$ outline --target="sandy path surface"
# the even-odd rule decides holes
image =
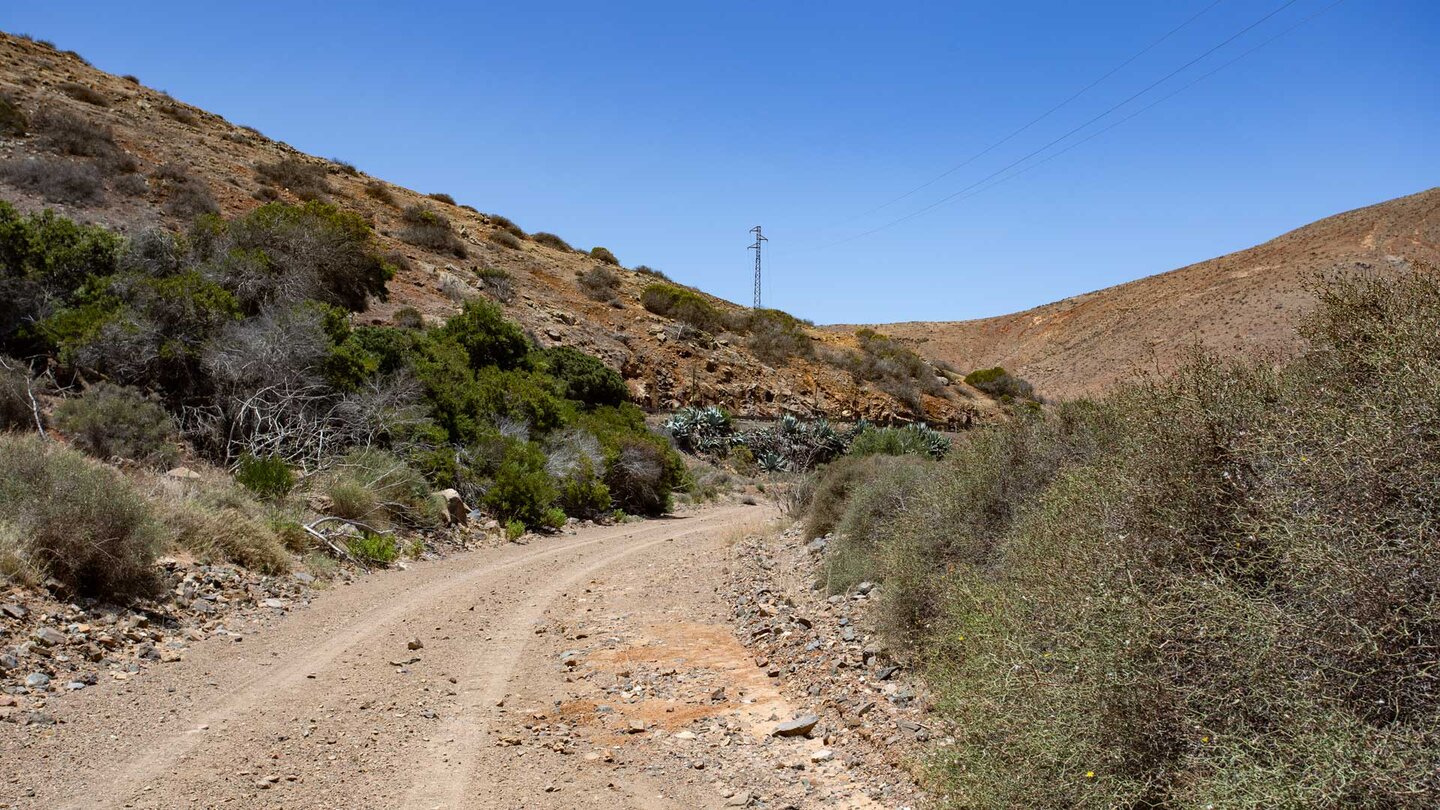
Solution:
[[[796,712],[736,640],[717,589],[733,542],[775,518],[766,506],[725,506],[670,519],[589,529],[564,537],[476,552],[365,578],[322,595],[313,605],[235,643],[214,637],[194,646],[183,662],[150,671],[143,678],[77,693],[51,707],[58,724],[40,731],[0,725],[0,806],[32,808],[183,807],[389,808],[660,807],[787,806],[765,799],[779,755],[803,758],[820,740],[771,741],[767,732]],[[815,771],[795,805],[849,806],[843,772],[827,777]]]

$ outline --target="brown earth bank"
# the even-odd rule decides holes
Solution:
[[[675,320],[649,312],[640,302],[642,290],[662,277],[624,268],[540,234],[529,234],[504,217],[457,203],[441,188],[422,193],[385,182],[341,161],[317,158],[131,79],[99,71],[74,53],[0,31],[0,95],[29,119],[29,133],[19,137],[0,124],[0,199],[27,211],[50,207],[70,218],[132,233],[155,227],[183,230],[208,197],[223,216],[237,216],[268,201],[324,200],[365,217],[400,265],[387,299],[356,318],[358,323],[389,324],[398,310],[413,308],[432,324],[454,314],[465,299],[483,296],[495,301],[543,347],[568,345],[593,354],[623,374],[637,403],[652,409],[715,404],[744,415],[858,418],[889,422],[915,419],[914,409],[890,393],[827,360],[854,348],[854,337],[803,328],[812,352],[763,361],[745,334],[696,334]],[[940,426],[959,425],[1000,413],[988,396],[945,378],[942,388],[922,379],[924,419]],[[59,111],[110,132],[120,153],[95,156],[89,146],[71,147],[46,134],[45,117]],[[451,228],[431,247],[407,233],[406,208],[425,205]],[[27,170],[52,179],[64,171],[99,173],[93,195],[49,186]],[[581,277],[601,270],[615,274],[612,287],[588,288]],[[700,293],[724,314],[742,315],[746,308]]]
[[[768,506],[725,505],[662,520],[581,529],[572,535],[467,552],[304,594],[310,604],[235,633],[195,637],[175,661],[47,700],[45,722],[0,723],[0,808],[340,807],[488,808],[571,807],[903,807],[919,795],[886,742],[914,738],[914,727],[890,719],[910,701],[890,672],[870,686],[883,709],[843,715],[853,698],[817,688],[811,666],[778,658],[783,648],[750,649],[756,607],[783,598],[781,587],[758,580],[778,561],[770,546],[778,514]],[[779,627],[802,610],[810,615],[817,646],[860,680],[889,661],[840,623],[853,609],[815,596],[774,612],[775,637],[802,637]],[[784,723],[813,714],[813,723],[785,737]],[[792,537],[787,553],[806,554]]]
[[[1168,370],[1197,347],[1226,356],[1289,356],[1301,343],[1294,326],[1315,302],[1310,285],[1327,275],[1386,271],[1440,264],[1440,187],[1423,192],[1333,216],[1288,233],[1259,246],[1186,267],[1016,313],[971,321],[891,323],[872,327],[902,340],[931,360],[951,363],[963,372],[1000,365],[1033,382],[1041,394],[1059,399],[1094,394],[1137,373]],[[826,327],[837,334],[850,334],[856,326]]]

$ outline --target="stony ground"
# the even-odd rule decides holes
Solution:
[[[50,649],[70,651],[118,635],[143,637],[171,663],[100,669],[94,686],[69,691],[70,670],[56,669],[51,683],[13,696],[24,721],[0,723],[0,808],[336,807],[487,808],[556,807],[906,807],[919,797],[901,762],[923,724],[905,725],[919,710],[891,660],[862,631],[865,598],[856,593],[833,604],[809,589],[799,563],[813,558],[794,535],[777,538],[776,514],[765,506],[728,505],[665,520],[581,529],[573,534],[466,552],[320,590],[292,581],[254,594],[254,605],[177,633],[127,614],[108,624],[89,615],[17,619],[72,637]]]

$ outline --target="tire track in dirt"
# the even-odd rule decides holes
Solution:
[[[228,697],[191,712],[143,742],[137,755],[133,745],[127,749],[129,757],[65,791],[69,799],[37,806],[76,808],[111,807],[133,801],[138,797],[163,802],[165,776],[183,776],[186,767],[211,768],[226,760],[225,746],[243,746],[245,742],[226,739],[226,732],[209,733],[209,729],[272,709],[302,704],[306,695],[297,695],[317,672],[327,671],[343,654],[372,643],[406,617],[454,609],[456,595],[463,589],[473,590],[569,555],[581,554],[579,573],[559,577],[546,593],[560,593],[564,585],[636,552],[674,538],[723,526],[738,510],[725,509],[706,512],[695,518],[605,529],[490,565],[494,555],[478,551],[461,561],[416,567],[421,584],[396,598],[394,586],[361,584],[374,590],[380,605],[366,604],[365,598],[335,626],[326,626],[328,612],[315,608],[293,615],[257,644],[262,654],[271,646],[294,643],[296,635],[304,646],[298,657],[288,648],[289,661],[276,670],[254,665],[230,686]],[[480,706],[520,658],[521,648],[509,651],[510,668],[493,675],[473,703]],[[626,549],[593,564],[585,555],[618,540]],[[525,618],[543,613],[544,600],[506,625],[511,630],[525,627]],[[207,764],[188,762],[202,745],[220,748]],[[444,792],[446,796],[464,795],[464,779]],[[202,664],[188,661],[192,669]]]

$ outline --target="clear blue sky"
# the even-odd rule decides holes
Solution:
[[[371,174],[510,216],[527,229],[557,232],[578,246],[608,245],[626,265],[645,263],[731,300],[749,301],[751,263],[748,229],[759,222],[770,236],[765,303],[823,322],[959,319],[1012,311],[1244,248],[1319,217],[1440,185],[1440,4],[1433,0],[1350,0],[1171,100],[1012,181],[860,239],[833,244],[964,188],[1120,101],[1280,6],[1286,0],[1224,0],[1168,40],[1056,114],[962,170],[886,210],[865,214],[971,155],[1070,95],[1210,4],[1214,0],[1063,0],[932,2],[520,3],[56,2],[5,3],[0,27],[76,49],[103,70],[136,74],[146,83],[313,153],[347,159]],[[1224,62],[1332,2],[1296,0],[1288,9],[1118,113],[1124,115]]]

